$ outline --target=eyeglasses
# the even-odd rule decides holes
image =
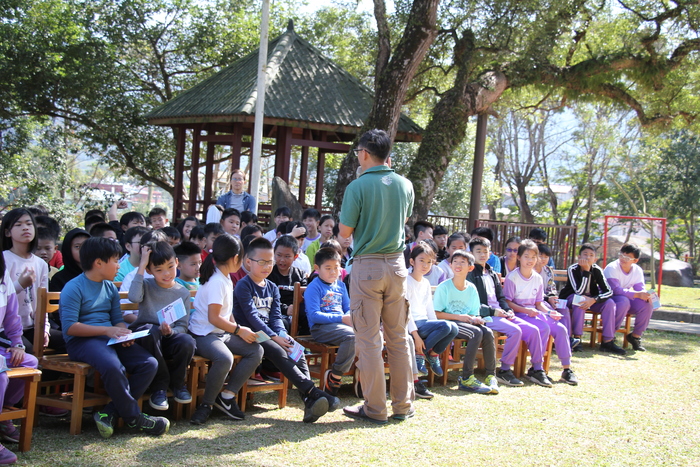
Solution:
[[[511,253],[517,253],[518,251],[518,249],[506,248],[506,252]]]
[[[369,151],[364,148],[355,148],[357,149],[353,149],[353,153],[354,152],[356,157],[359,157],[359,152],[364,151],[368,153],[368,154],[372,154]]]
[[[237,182],[242,182],[246,180],[242,178],[241,178],[233,178],[230,180]]]
[[[629,256],[628,256],[622,253],[619,253],[619,259],[622,261],[634,261],[632,260],[637,259]]]
[[[269,266],[273,264],[273,261],[271,260],[254,259],[250,258],[250,261],[254,262],[263,267]]]

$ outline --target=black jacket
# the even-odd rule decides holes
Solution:
[[[597,265],[593,265],[590,271],[583,271],[578,264],[573,264],[568,268],[567,273],[568,277],[566,286],[559,292],[559,299],[565,299],[574,294],[584,295],[588,283],[590,283],[590,288],[589,293],[585,295],[595,298],[597,302],[602,302],[613,296],[613,292],[605,277],[602,269]]]
[[[495,312],[494,308],[488,305],[488,296],[483,282],[484,280],[483,269],[481,265],[476,264],[473,270],[467,275],[467,280],[475,285],[479,294],[479,298],[481,303],[480,312],[480,316],[494,316]],[[502,287],[498,275],[494,272],[492,270],[490,265],[486,264],[485,267],[489,275],[489,280],[493,280],[495,293],[501,309],[508,311],[510,310],[502,291]]]

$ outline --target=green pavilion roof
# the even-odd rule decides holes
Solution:
[[[283,126],[331,128],[349,133],[357,133],[370,111],[373,100],[373,92],[356,78],[326,57],[319,50],[295,34],[291,20],[287,32],[269,42],[267,68],[267,84],[265,102],[265,119],[279,119]],[[182,93],[146,115],[149,123],[157,125],[170,125],[190,123],[245,121],[254,116],[257,96],[257,72],[258,54],[257,50]],[[422,128],[402,113],[400,119],[397,140],[419,140]]]

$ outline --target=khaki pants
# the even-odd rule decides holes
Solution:
[[[365,400],[364,411],[369,417],[381,420],[387,420],[386,395],[386,386],[382,353],[383,344],[380,329],[381,323],[387,351],[390,371],[392,409],[394,414],[405,414],[410,410],[414,396],[413,376],[411,368],[410,343],[406,327],[408,322],[408,305],[406,299],[406,283],[407,271],[402,253],[387,255],[364,255],[354,258],[350,277],[350,291],[353,325],[356,334],[355,343],[361,384]]]

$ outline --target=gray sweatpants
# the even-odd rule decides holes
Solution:
[[[477,352],[481,344],[483,354],[486,375],[495,375],[496,363],[496,352],[494,338],[492,330],[485,326],[468,324],[463,322],[456,322],[459,332],[455,338],[468,340],[465,352],[462,375],[463,379],[467,379],[473,374]]]
[[[262,361],[263,349],[258,343],[249,344],[239,337],[229,333],[217,334],[211,333],[205,336],[194,336],[197,343],[196,354],[211,360],[212,364],[206,377],[206,386],[202,402],[212,406],[216,397],[222,388],[229,372],[231,373],[225,388],[236,394]],[[233,368],[234,354],[242,356],[242,360]]]
[[[355,358],[355,334],[352,327],[341,323],[329,323],[327,324],[315,324],[311,329],[311,336],[316,342],[339,346],[335,360],[332,366],[332,373],[337,376],[341,376],[345,373],[349,371]]]

